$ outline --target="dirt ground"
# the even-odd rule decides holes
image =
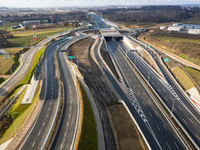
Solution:
[[[146,147],[141,144],[142,142],[141,138],[131,119],[123,105],[119,104],[110,90],[105,83],[104,79],[99,70],[96,64],[90,56],[90,50],[91,46],[94,41],[90,38],[87,38],[78,42],[69,48],[69,54],[74,55],[76,59],[72,61],[78,63],[80,72],[83,74],[86,83],[92,93],[96,103],[101,115],[101,119],[103,124],[104,135],[106,144],[106,149],[110,150],[121,149],[134,149],[132,148],[141,149],[146,149]],[[106,51],[101,49],[102,56],[103,56],[111,70],[112,70],[114,74],[118,79],[118,76],[111,61],[109,56]],[[124,118],[127,118],[125,123]],[[126,128],[124,131],[122,127]],[[123,120],[123,126],[121,123]],[[77,60],[78,57],[78,62]]]
[[[138,150],[146,150],[148,149],[145,144],[143,144],[144,142],[134,123],[131,121],[126,121],[126,122],[123,120],[132,120],[128,113],[122,104],[118,104],[116,105],[111,105],[107,107],[109,111],[109,114],[111,117],[114,128],[116,138],[118,145],[118,149],[122,150],[129,150],[133,149]]]

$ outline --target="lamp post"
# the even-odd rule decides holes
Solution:
[[[175,100],[174,98],[173,101],[171,113],[171,118],[172,118],[174,106]]]
[[[18,112],[13,112],[12,115],[14,127],[15,133],[16,136],[16,128],[14,120],[13,114],[18,114]]]

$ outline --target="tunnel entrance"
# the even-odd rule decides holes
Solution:
[[[122,41],[123,39],[123,37],[115,37],[113,38],[117,41]]]
[[[107,37],[104,37],[106,41],[116,40],[117,41],[123,40],[123,36],[121,37],[111,37],[105,36]]]
[[[104,37],[106,41],[111,41],[113,38],[114,37]]]

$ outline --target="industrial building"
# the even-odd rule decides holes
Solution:
[[[173,23],[175,24],[171,24],[173,25],[168,27],[162,26],[160,26],[160,30],[162,30],[172,32],[176,32],[188,34],[195,34],[200,35],[200,25],[183,24],[180,23]]]

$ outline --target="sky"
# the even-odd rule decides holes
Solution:
[[[75,6],[79,7],[84,6],[82,7],[89,6],[98,6],[117,5],[172,5],[191,4],[200,4],[200,0],[0,0],[0,6],[13,7],[21,7],[19,8],[26,7],[36,8],[51,7],[68,7]]]

